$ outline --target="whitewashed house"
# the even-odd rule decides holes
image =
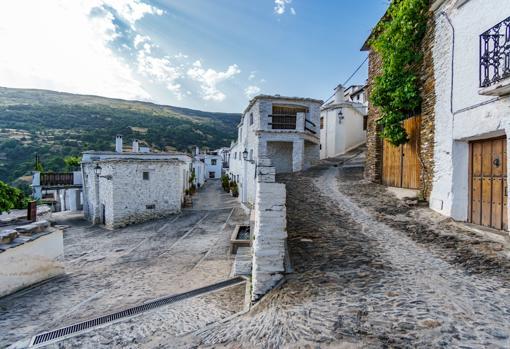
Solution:
[[[199,154],[194,157],[205,164],[205,179],[219,179],[222,174],[222,169],[223,163],[222,157],[214,152],[210,152],[212,153]]]
[[[32,190],[32,195],[35,200],[42,200],[51,206],[53,212],[68,211],[77,211],[82,210],[83,206],[82,183],[82,175],[81,171],[76,171],[65,173],[42,173],[35,170],[32,175],[32,182],[31,186]]]
[[[238,183],[240,198],[241,202],[253,205],[255,196],[255,173],[257,160],[262,157],[270,159],[277,173],[284,173],[301,171],[309,167],[319,160],[320,145],[319,130],[319,118],[322,101],[308,98],[296,98],[279,96],[259,95],[252,99],[244,112],[238,128],[238,137],[236,142],[231,146],[230,153],[229,176]]]
[[[364,92],[363,86],[351,86],[348,90],[344,90],[343,85],[338,85],[335,89],[335,93],[333,99],[321,107],[320,126],[320,141],[321,145],[320,156],[321,159],[333,157],[343,154],[350,150],[359,146],[366,142],[366,118],[368,114],[367,103]]]
[[[507,138],[510,133],[510,2],[506,0],[436,0],[431,2],[435,18],[435,32],[432,52],[436,94],[435,109],[435,123],[434,176],[430,204],[433,209],[455,219],[502,230],[508,230],[508,176],[509,170]]]
[[[94,151],[84,152],[82,160],[84,206],[84,215],[93,223],[102,224],[111,229],[169,215],[180,212],[185,196],[185,191],[190,185],[189,180],[192,169],[192,158],[185,154],[139,152],[136,140],[131,152],[122,152],[122,137],[117,136],[116,147],[116,152],[100,152]]]

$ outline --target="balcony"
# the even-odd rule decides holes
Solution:
[[[316,135],[316,124],[306,118],[307,114],[305,113],[298,113],[296,114],[277,114],[269,115],[270,121],[269,125],[272,130],[291,130],[304,131]]]
[[[494,95],[501,95],[510,93],[510,17],[504,20],[480,35],[480,69],[479,80],[481,89],[479,94]]]

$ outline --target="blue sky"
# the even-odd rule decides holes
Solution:
[[[387,8],[388,0],[112,0],[3,0],[0,6],[0,44],[5,49],[0,57],[0,86],[29,87],[141,100],[205,110],[239,112],[243,110],[251,96],[259,93],[309,97],[324,99],[330,96],[335,85],[343,82],[367,56],[359,49],[372,28]],[[350,83],[363,83],[366,78],[366,65]]]

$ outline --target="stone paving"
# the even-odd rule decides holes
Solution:
[[[288,191],[288,227],[290,255],[295,272],[287,276],[287,282],[269,294],[247,314],[226,323],[195,333],[203,347],[268,348],[510,348],[510,264],[503,245],[470,234],[426,208],[412,207],[393,199],[383,187],[362,181],[362,169],[349,162],[342,166],[345,157],[328,161],[308,171],[283,177]]]
[[[142,303],[149,300],[190,290],[228,279],[231,271],[232,259],[228,253],[231,234],[236,224],[246,223],[248,219],[243,211],[232,197],[222,191],[219,181],[209,181],[194,198],[200,205],[169,218],[112,231],[89,225],[80,215],[53,215],[59,224],[67,225],[64,236],[66,275],[37,286],[0,299],[0,348],[19,340],[23,342],[38,333]],[[220,306],[219,311],[212,300],[210,308],[200,309],[200,314],[210,312],[212,321],[218,319],[218,314],[231,313]],[[187,310],[192,314],[195,308],[191,307]],[[233,310],[239,305],[232,302]],[[180,327],[175,323],[176,332]]]

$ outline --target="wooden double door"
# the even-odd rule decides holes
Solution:
[[[412,189],[419,189],[420,185],[420,164],[419,160],[420,144],[421,116],[415,116],[404,121],[403,126],[408,134],[409,142],[403,145],[397,147],[385,140],[383,144],[382,179],[383,184],[388,186]]]
[[[506,138],[499,138],[470,142],[470,222],[476,224],[502,230],[507,230],[508,226],[507,205],[507,142]]]

